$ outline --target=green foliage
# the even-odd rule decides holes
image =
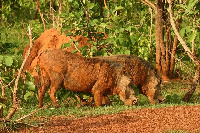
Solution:
[[[109,11],[99,2],[95,0],[64,0],[62,3],[62,10],[59,16],[59,7],[57,2],[53,1],[54,14],[57,22],[58,17],[60,17],[60,23],[62,23],[61,31],[69,35],[83,35],[90,39],[89,43],[92,44],[91,49],[87,46],[79,49],[84,56],[103,56],[119,54],[134,54],[142,57],[150,61],[154,62],[155,52],[155,21],[153,18],[152,33],[152,42],[150,42],[151,18],[149,7],[141,3],[141,0],[128,0],[124,1],[120,0],[111,1],[107,1],[107,5],[109,5]],[[1,6],[0,15],[1,17],[0,22],[0,75],[4,85],[8,84],[17,74],[22,63],[23,47],[30,43],[26,33],[29,23],[32,27],[34,40],[44,31],[43,25],[38,11],[35,15],[36,7],[35,2],[27,0],[3,0],[0,2]],[[198,0],[189,0],[184,3],[179,3],[175,0],[173,7],[174,15],[176,19],[182,17],[182,22],[180,28],[180,33],[186,42],[189,48],[192,48],[192,43],[197,44],[193,46],[200,59],[200,56],[200,32],[199,33],[200,17],[199,11],[200,3]],[[22,107],[36,107],[38,102],[37,91],[33,83],[33,80],[29,74],[26,74],[26,78],[25,82],[21,77],[19,84],[18,97]],[[64,107],[70,107],[76,105],[77,101],[75,93],[62,89],[58,91],[57,96],[61,103],[65,102]],[[173,93],[168,89],[164,90],[164,96],[166,96],[166,104],[182,104],[181,100],[184,94],[181,89],[174,88]],[[49,5],[49,1],[44,0],[40,0],[40,8],[46,23],[46,29],[52,28],[52,15],[49,14],[50,9]],[[8,101],[9,102],[3,103],[7,114],[9,107],[12,107],[12,91],[13,83],[10,87],[5,88],[5,94]],[[176,56],[184,60],[189,68],[194,68],[191,64],[190,60],[183,50],[182,46],[178,44],[178,48]],[[147,98],[139,94],[137,88],[135,88],[136,95],[139,99],[138,104],[140,106],[150,106]],[[121,106],[115,108],[121,108],[122,102],[117,95],[110,97],[110,98],[113,103],[113,106]],[[188,77],[188,67],[181,66],[175,66],[182,69],[184,77]],[[47,93],[45,96],[45,103],[51,101]],[[72,45],[67,43],[62,45],[62,49]],[[95,115],[103,112],[100,107]],[[53,112],[49,111],[53,114],[60,109],[55,109]],[[78,42],[71,41],[78,47]],[[87,98],[87,95],[81,94],[82,97]],[[150,48],[154,52],[150,54]],[[71,112],[75,112],[79,109],[71,111]],[[78,52],[75,49],[73,53]],[[60,26],[56,25],[56,29]],[[172,31],[173,38],[175,36]],[[182,93],[176,92],[178,90]],[[94,109],[89,108],[90,111]]]
[[[64,43],[61,47],[61,49],[67,48],[71,47],[71,44],[69,43]]]
[[[181,101],[181,97],[176,94],[172,95],[171,97],[171,95],[167,95],[166,98],[165,103],[180,103]]]
[[[174,13],[178,18],[182,17],[182,21],[180,30],[180,34],[181,36],[184,40],[189,48],[192,49],[192,43],[196,44],[194,46],[196,54],[199,55],[200,49],[198,44],[200,44],[200,31],[199,33],[200,17],[199,10],[200,4],[199,0],[189,0],[179,4],[175,5],[174,12],[176,13]],[[178,47],[182,48],[181,46]],[[182,54],[180,53],[179,53],[180,55]]]
[[[147,60],[150,54],[149,49],[149,41],[148,36],[143,36],[150,33],[143,27],[137,27],[141,24],[148,26],[150,17],[148,11],[147,7],[140,4],[140,3],[128,1],[128,4],[125,4],[125,2],[118,2],[114,3],[110,1],[107,3],[111,5],[109,11],[103,7],[97,2],[90,2],[86,1],[82,3],[83,5],[80,4],[80,1],[70,1],[64,2],[66,6],[66,12],[62,13],[61,17],[66,18],[63,22],[63,30],[72,31],[76,31],[74,35],[81,34],[85,35],[89,38],[93,36],[97,38],[99,37],[99,34],[91,34],[95,32],[98,33],[105,33],[110,37],[105,40],[97,40],[95,46],[99,47],[102,45],[105,47],[99,51],[93,48],[89,51],[91,56],[107,55],[114,54],[134,54],[145,57]],[[87,17],[85,9],[89,9],[89,17]],[[71,5],[73,5],[73,10],[71,10]],[[102,9],[103,13],[99,10],[97,9]],[[138,10],[143,10],[142,12],[138,12]],[[144,50],[139,50],[138,46],[139,47]],[[144,19],[141,22],[140,18]],[[107,17],[109,13],[110,17]],[[112,47],[112,49],[109,48]]]

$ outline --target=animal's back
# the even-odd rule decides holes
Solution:
[[[145,83],[147,79],[147,75],[149,74],[149,71],[156,71],[153,65],[152,65],[147,61],[143,59],[140,57],[133,55],[112,55],[114,56],[101,57],[97,57],[97,58],[105,60],[114,61],[112,62],[117,62],[124,65],[124,71],[125,71],[130,75],[133,80],[133,84],[138,85],[136,86],[141,87]]]
[[[113,72],[112,71],[111,67],[104,61],[98,59],[88,58],[83,57],[79,55],[75,54],[62,50],[48,50],[50,51],[46,51],[40,56],[41,67],[45,68],[46,71],[48,71],[50,77],[54,76],[58,77],[56,77],[52,79],[60,78],[56,75],[59,74],[62,79],[63,77],[65,89],[66,88],[75,91],[87,91],[89,92],[93,86],[97,81],[97,80],[101,80],[102,81],[102,85],[104,84],[111,85],[111,76],[109,73]]]

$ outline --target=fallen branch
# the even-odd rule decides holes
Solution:
[[[38,128],[39,126],[32,125],[27,123],[22,122],[18,122],[17,124],[26,125],[26,127],[29,126],[29,127]]]
[[[41,110],[49,107],[50,105],[51,104],[44,106],[43,107],[36,110],[27,115],[24,116],[14,121],[17,122],[18,122],[36,113]]]
[[[29,55],[30,55],[31,49],[33,45],[32,38],[32,33],[30,25],[29,27],[29,36],[28,34],[30,41],[30,46],[25,58],[21,66],[16,79],[15,82],[15,84],[13,94],[13,107],[9,113],[6,117],[5,119],[6,121],[10,119],[11,117],[12,119],[12,117],[17,109],[18,109],[18,104],[17,95],[18,85],[19,79],[23,70],[25,64],[27,60]]]

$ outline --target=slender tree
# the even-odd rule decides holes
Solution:
[[[155,13],[155,30],[156,48],[156,67],[161,74],[162,74],[162,78],[165,80],[169,80],[169,79],[173,78],[174,67],[175,65],[175,56],[177,48],[178,42],[177,36],[174,37],[174,40],[171,32],[171,28],[170,22],[169,15],[166,9],[166,5],[165,0],[156,0]],[[181,22],[181,18],[177,19],[177,29],[179,29]],[[173,43],[172,41],[173,38]]]

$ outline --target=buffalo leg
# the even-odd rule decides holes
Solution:
[[[105,94],[102,98],[102,105],[111,105],[111,103],[107,95],[106,97]]]
[[[41,73],[39,73],[39,76],[34,80],[36,81],[39,88],[38,89],[38,97],[39,103],[38,107],[40,108],[43,107],[43,100],[47,87],[48,89],[49,83],[49,78],[47,74],[44,70],[41,69]]]
[[[97,106],[101,106],[102,102],[102,100],[103,94],[99,91],[95,91],[94,94],[95,105]]]
[[[53,77],[49,77],[51,78],[51,84],[49,92],[50,97],[53,102],[56,108],[57,107],[58,108],[59,107],[59,103],[57,99],[56,98],[56,93],[58,90],[63,80],[63,79],[62,75],[59,75],[59,73],[52,72]]]
[[[59,107],[59,103],[57,99],[56,98],[56,92],[58,91],[59,87],[57,87],[51,86],[49,92],[50,97],[53,102],[53,103],[57,109]]]
[[[44,86],[42,86],[42,87],[38,89],[38,94],[39,104],[39,108],[43,107],[43,99],[45,94],[45,90],[46,91]]]

